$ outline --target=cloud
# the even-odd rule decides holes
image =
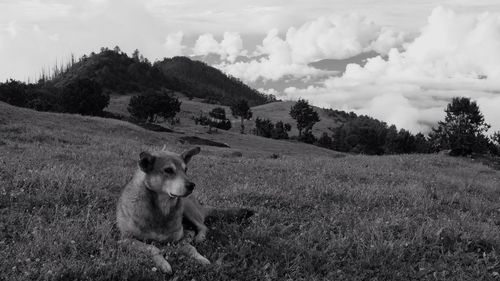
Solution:
[[[325,80],[321,86],[310,87],[302,89],[289,88],[284,91],[291,98],[303,97],[309,99],[312,103],[350,110],[363,114],[367,114],[412,131],[428,131],[430,127],[444,116],[444,108],[452,97],[465,96],[477,101],[487,121],[492,124],[494,130],[500,130],[500,57],[500,14],[487,13],[481,14],[457,13],[450,9],[438,7],[433,10],[420,34],[401,51],[394,49],[389,51],[387,59],[380,57],[369,59],[365,66],[350,64],[342,77],[335,77]]]
[[[229,62],[234,62],[238,56],[246,55],[246,50],[243,50],[243,42],[241,37],[239,33],[235,32],[225,32],[222,39],[220,43],[215,39],[213,34],[209,33],[204,34],[200,35],[195,44],[192,50],[194,55],[199,56],[206,56],[210,54],[215,54],[220,55],[223,60],[227,60]]]
[[[183,55],[183,51],[185,47],[182,43],[183,38],[184,34],[181,30],[179,32],[167,35],[164,45],[164,46],[166,50],[165,55],[168,57],[180,56]]]
[[[364,52],[375,51],[385,54],[393,47],[402,45],[404,38],[403,34],[381,27],[364,17],[356,14],[347,15],[333,15],[329,17],[322,17],[304,24],[297,28],[293,27],[289,28],[284,38],[281,38],[277,29],[270,30],[257,49],[256,55],[263,55],[267,57],[245,62],[240,62],[232,64],[224,63],[218,67],[231,74],[241,78],[247,82],[254,82],[259,79],[274,81],[291,75],[296,78],[309,77],[315,77],[335,74],[336,73],[321,71],[307,65],[322,59],[345,59]]]
[[[10,23],[9,21],[7,28],[5,29],[11,37],[16,37],[18,33],[18,28],[16,26],[15,21],[11,21]]]

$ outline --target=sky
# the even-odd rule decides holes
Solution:
[[[152,61],[176,55],[195,56],[200,59],[216,56],[211,62],[213,66],[240,79],[263,92],[273,94],[282,99],[304,98],[314,105],[335,108],[369,115],[414,132],[428,132],[431,126],[443,118],[445,105],[455,96],[466,96],[476,100],[494,132],[500,130],[500,25],[500,3],[496,0],[424,0],[412,1],[390,0],[310,0],[306,1],[288,0],[235,0],[231,1],[151,0],[0,0],[0,82],[10,78],[34,81],[43,69],[68,60],[72,54],[78,57],[104,47],[112,48],[117,45],[128,54],[137,49]],[[311,63],[322,60],[346,60],[367,53],[375,54],[363,64],[350,64],[341,72],[312,67]]]

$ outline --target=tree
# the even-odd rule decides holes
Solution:
[[[317,144],[318,146],[330,149],[332,149],[333,145],[333,141],[331,137],[325,132],[323,132],[322,136],[318,139]]]
[[[415,152],[418,153],[428,153],[430,152],[430,148],[428,140],[425,137],[422,133],[417,133],[415,136]]]
[[[357,118],[349,120],[334,130],[334,149],[337,150],[347,152],[361,153],[373,155],[379,155],[384,154],[385,150],[386,140],[388,131],[386,123],[380,121],[366,116],[360,116]]]
[[[209,115],[211,118],[208,123],[209,127],[209,132],[211,131],[211,127],[220,128],[218,129],[228,130],[231,128],[231,124],[230,120],[228,120],[226,116],[225,109],[221,107],[216,107],[209,112]]]
[[[478,105],[469,98],[461,97],[455,97],[448,105],[445,111],[446,115],[445,120],[439,122],[437,128],[432,128],[433,132],[430,136],[434,143],[439,145],[439,150],[447,149],[451,149],[450,155],[463,156],[473,153],[483,153],[488,150],[489,145],[489,141],[485,135],[490,127],[485,121],[483,116],[479,109]]]
[[[264,137],[269,138],[271,137],[274,129],[274,125],[271,120],[267,119],[260,119],[258,116],[255,120],[255,135]]]
[[[307,100],[299,99],[295,105],[291,107],[290,112],[291,117],[296,120],[297,124],[297,128],[299,131],[299,139],[301,138],[303,129],[307,134],[311,130],[315,123],[320,121],[319,117],[316,111],[314,111],[313,107],[308,104]]]
[[[137,49],[136,48],[132,54],[132,59],[136,62],[140,62],[140,55],[141,57],[139,50]]]
[[[27,90],[28,86],[24,83],[10,79],[11,80],[4,83],[0,83],[0,101],[2,101],[15,106],[25,107],[30,98],[27,95]]]
[[[272,136],[270,136],[274,139],[287,139],[289,138],[288,133],[291,129],[291,127],[289,123],[284,124],[283,121],[279,121],[274,125],[274,129],[272,131]]]
[[[493,154],[500,155],[500,131],[495,131],[497,132],[494,132],[490,138],[491,138],[492,149],[491,149]]]
[[[241,131],[240,131],[243,135],[244,131],[244,120],[250,120],[252,117],[252,111],[251,111],[249,106],[247,100],[241,99],[233,103],[230,108],[231,108],[232,115],[237,118],[239,117],[241,121]]]
[[[104,108],[108,106],[110,97],[104,93],[100,84],[92,80],[84,78],[85,79],[76,79],[63,86],[61,92],[61,103],[62,111],[70,113],[77,113],[85,115],[98,115],[102,113]]]
[[[172,120],[179,111],[180,113],[180,107],[181,103],[177,97],[171,97],[167,92],[155,92],[151,90],[145,94],[133,96],[129,103],[128,110],[134,118],[139,119],[137,120],[153,123],[157,123],[160,117],[166,120]]]

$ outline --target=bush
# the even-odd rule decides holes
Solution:
[[[231,124],[230,120],[226,117],[225,109],[221,107],[216,107],[209,112],[209,117],[210,115],[211,119],[209,119],[209,131],[211,127],[214,127],[220,129],[227,130],[231,129]]]
[[[384,154],[386,138],[388,132],[386,124],[375,119],[365,116],[358,116],[360,117],[348,121],[334,130],[334,149],[339,151],[359,153],[374,155],[379,155]]]
[[[254,134],[260,136],[268,138],[279,139],[289,139],[288,133],[291,129],[290,124],[279,121],[275,124],[269,119],[260,119],[258,116],[255,121],[255,125]]]
[[[331,137],[325,132],[323,132],[322,136],[318,139],[317,144],[318,146],[330,149],[333,147],[333,141]]]
[[[76,113],[86,115],[98,115],[102,114],[103,110],[109,103],[109,95],[103,93],[100,84],[88,79],[76,79],[65,85],[61,91],[61,108],[63,112],[72,113]]]
[[[26,107],[28,102],[31,98],[28,95],[27,91],[28,87],[25,83],[17,81],[11,79],[7,82],[3,83],[0,83],[0,101],[2,101],[15,106]]]
[[[232,125],[230,120],[226,118],[226,114],[224,108],[218,107],[211,110],[208,117],[203,115],[201,112],[198,117],[194,117],[193,120],[194,120],[196,125],[209,126],[209,132],[211,132],[211,128],[221,129],[223,130],[227,130],[231,129]]]
[[[131,99],[129,103],[128,110],[134,118],[140,121],[154,123],[159,122],[161,117],[164,120],[172,120],[179,111],[180,113],[180,107],[181,103],[177,97],[171,97],[168,92],[156,92],[150,89],[146,94],[134,96]]]

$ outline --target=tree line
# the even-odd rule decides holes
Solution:
[[[331,133],[323,132],[319,138],[312,133],[313,126],[320,121],[318,114],[306,100],[300,99],[290,108],[289,114],[296,121],[296,125],[299,135],[290,138],[303,142],[338,151],[372,155],[422,153],[432,153],[444,150],[449,151],[450,155],[460,156],[489,153],[495,155],[500,155],[500,132],[495,132],[489,138],[486,133],[490,127],[486,122],[476,102],[464,97],[455,97],[447,106],[445,110],[446,115],[445,120],[439,122],[431,131],[427,137],[421,133],[414,134],[404,129],[399,130],[393,125],[389,126],[383,122],[368,116],[359,116],[352,112],[349,113],[330,109],[326,112],[341,119],[341,125],[335,128],[331,128]],[[283,122],[279,121],[275,124],[268,119],[256,118],[254,134],[265,137],[289,139],[288,134],[277,134],[272,131],[287,132],[291,130],[283,130]]]

